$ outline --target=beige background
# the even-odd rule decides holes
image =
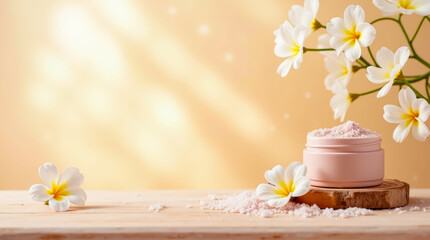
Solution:
[[[293,161],[301,161],[307,132],[317,128],[338,125],[328,104],[332,94],[324,89],[323,80],[327,73],[323,65],[323,57],[317,53],[306,53],[300,70],[292,70],[283,80],[275,71],[282,60],[274,55],[273,31],[285,20],[290,7],[303,1],[247,0],[221,1],[217,0],[193,1],[40,1],[0,0],[0,189],[26,189],[32,184],[40,182],[37,167],[45,162],[53,162],[61,169],[70,166],[79,167],[85,176],[84,189],[217,189],[252,188],[264,181],[263,172],[277,164],[286,165]],[[391,140],[395,125],[384,122],[382,107],[386,104],[397,104],[397,89],[393,88],[387,97],[377,100],[375,94],[359,99],[350,107],[347,118],[381,134],[386,155],[386,177],[407,181],[414,187],[430,187],[430,141],[419,143],[410,136],[401,145]],[[353,2],[358,3],[365,9],[367,22],[379,17],[381,13],[369,1],[346,1],[322,0],[317,19],[325,25],[332,17],[343,16],[344,9]],[[406,44],[397,26],[392,22],[376,23],[377,37],[372,47],[375,53],[382,45],[394,50]],[[416,41],[416,47],[421,56],[430,61],[430,24],[426,21]],[[349,89],[353,92],[361,92],[378,87],[368,82],[362,71],[353,76]],[[404,74],[415,75],[427,71],[414,60],[409,60]],[[404,16],[409,33],[413,32],[420,19],[419,15]],[[316,48],[317,37],[326,31],[320,30],[310,36],[305,45]]]

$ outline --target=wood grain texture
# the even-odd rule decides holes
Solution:
[[[398,214],[389,210],[377,210],[373,216],[365,216],[343,219],[334,219],[323,217],[304,218],[287,216],[278,216],[271,218],[263,218],[238,214],[228,214],[218,211],[200,208],[199,199],[206,199],[209,194],[229,195],[239,191],[154,191],[132,192],[106,191],[88,191],[88,198],[87,205],[83,207],[72,207],[69,211],[60,213],[53,212],[46,206],[41,203],[31,201],[26,191],[0,191],[0,240],[17,239],[129,239],[308,239],[402,239],[430,239],[430,212],[417,211]],[[411,191],[410,206],[430,206],[430,189]],[[167,204],[166,208],[157,213],[148,211],[148,206],[156,203]],[[185,208],[189,204],[193,208]]]
[[[315,204],[322,208],[344,209],[350,207],[357,207],[373,209],[381,209],[401,207],[407,205],[409,200],[409,184],[396,180],[386,179],[381,185],[367,188],[331,188],[311,187],[311,190],[305,195],[297,198],[296,201],[301,203],[305,203],[310,205]]]

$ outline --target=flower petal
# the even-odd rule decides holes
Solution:
[[[426,0],[415,0],[414,3],[416,7],[414,11],[416,14],[424,16],[430,15],[430,1]]]
[[[383,117],[387,122],[392,123],[400,123],[405,121],[406,120],[402,117],[404,113],[405,113],[403,109],[397,106],[393,105],[385,105],[383,109],[384,109],[384,113]]]
[[[349,42],[345,42],[343,36],[333,36],[332,38],[331,36],[330,43],[331,47],[335,49],[336,51],[337,56],[338,56],[350,45]]]
[[[305,10],[309,10],[313,13],[313,17],[315,17],[319,9],[319,0],[305,0],[304,2],[304,6]]]
[[[344,13],[344,17],[345,25],[348,29],[351,29],[356,26],[360,23],[364,22],[365,16],[364,10],[358,5],[351,5],[347,7]]]
[[[293,45],[294,43],[293,35],[294,29],[290,22],[286,21],[280,26],[280,35],[283,40],[289,45]]]
[[[377,52],[376,57],[377,61],[380,66],[387,71],[391,71],[395,64],[394,63],[394,53],[389,49],[385,47],[383,47]]]
[[[336,94],[331,98],[330,103],[330,107],[333,109],[334,113],[334,119],[342,118],[341,119],[341,121],[343,121],[350,104],[350,102],[348,99],[349,93],[347,89],[340,84],[336,84],[334,85],[332,91]]]
[[[325,64],[325,66],[328,72],[333,73],[337,73],[341,74],[342,73],[346,70],[350,71],[351,65],[350,67],[349,61],[347,61],[343,53],[338,56],[331,54],[333,55],[329,55],[324,58]]]
[[[303,164],[299,163],[301,162],[296,161],[292,163],[290,163],[285,172],[285,182],[287,182],[287,183],[294,180],[296,172],[297,171],[296,168]],[[306,169],[305,172],[306,174]]]
[[[279,208],[285,206],[289,201],[291,197],[291,192],[287,197],[276,199],[272,199],[268,200],[268,203],[270,206]]]
[[[367,47],[371,45],[375,38],[376,32],[376,30],[371,24],[367,23],[361,23],[357,26],[356,31],[360,33],[361,35],[358,41],[362,47]]]
[[[304,7],[297,5],[293,5],[289,11],[288,12],[288,16],[291,23],[295,26],[302,24],[302,18],[304,14],[305,10]]]
[[[390,81],[394,81],[396,77],[400,72],[402,67],[399,63],[398,65],[395,65],[391,71],[390,74],[390,78],[389,76]]]
[[[297,55],[297,56],[293,58],[293,65],[294,69],[298,69],[300,66],[303,60],[303,52],[301,49],[300,51]]]
[[[410,51],[408,47],[404,46],[402,47],[400,47],[396,52],[394,56],[394,64],[396,65],[400,65],[401,67],[402,68],[408,59],[410,55]]]
[[[400,13],[399,9],[392,3],[390,3],[385,0],[373,0],[373,4],[382,11],[383,16],[387,16],[396,15]]]
[[[256,193],[257,198],[263,200],[278,199],[282,197],[282,196],[275,193],[277,188],[275,186],[268,184],[261,184],[257,186]]]
[[[282,40],[282,41],[277,42],[276,46],[275,44],[274,52],[277,57],[281,57],[284,58],[289,57],[295,54],[291,51],[291,47],[288,45]]]
[[[285,77],[288,73],[290,70],[293,63],[294,58],[287,58],[285,61],[280,64],[277,70],[277,73],[281,75],[281,77]]]
[[[285,182],[285,169],[280,165],[278,165],[274,167],[273,166],[272,170],[267,170],[264,175],[266,180],[277,187],[281,187],[281,184]]]
[[[300,47],[301,49],[303,46],[304,40],[306,36],[306,27],[301,24],[294,28],[293,35],[295,39],[294,38],[296,45],[297,43]]]
[[[361,47],[358,41],[359,40],[353,40],[355,41],[352,46],[353,47],[349,47],[344,50],[345,51],[345,55],[347,59],[348,60],[352,62],[356,61],[357,59],[361,57]]]
[[[35,201],[44,202],[50,198],[50,197],[47,192],[48,188],[45,186],[41,184],[35,184],[30,187],[29,192],[31,199]]]
[[[393,133],[393,139],[397,142],[402,142],[407,136],[408,135],[411,128],[412,124],[408,124],[408,123],[406,120],[398,125]]]
[[[59,201],[58,201],[54,199],[50,199],[49,202],[49,207],[54,211],[59,212],[57,211],[62,212],[68,210],[70,206],[70,202],[69,202],[68,198],[64,197]]]
[[[70,189],[78,187],[83,183],[84,177],[77,168],[73,167],[68,167],[70,168],[65,169],[62,174],[59,180],[59,185],[65,184],[66,185],[66,189]]]
[[[343,36],[344,34],[345,29],[346,29],[344,20],[343,19],[339,17],[334,17],[336,18],[332,18],[329,23],[328,22],[326,28],[328,33],[332,36]]]
[[[387,95],[392,86],[394,82],[395,81],[389,81],[384,87],[383,86],[379,92],[378,91],[377,98],[380,98]]]
[[[86,200],[87,200],[87,196],[85,192],[80,188],[72,188],[74,189],[69,189],[66,191],[70,194],[69,195],[65,197],[68,198],[71,203],[75,205],[82,206],[84,205]]]
[[[418,112],[419,113],[419,117],[418,118],[423,122],[427,121],[428,118],[430,114],[430,106],[427,102],[427,101],[421,98],[416,100],[415,100],[412,105],[412,108],[413,110]]]
[[[54,182],[56,184],[58,180],[58,173],[57,169],[55,165],[51,163],[45,163],[45,164],[39,167],[39,174],[42,180],[46,186],[51,187]]]
[[[273,33],[275,35],[275,39],[274,42],[276,43],[280,42],[284,42],[281,36],[280,37],[281,33],[280,35],[280,29],[276,29]]]
[[[340,84],[344,85],[344,81],[340,81],[343,79],[336,74],[332,73],[332,74],[327,75],[325,79],[324,78],[324,82],[326,89],[332,91],[333,88],[335,84]]]
[[[418,119],[418,124],[413,126],[412,129],[412,133],[415,139],[419,141],[425,141],[426,139],[430,134],[430,132],[428,128],[425,124],[425,123]]]
[[[306,194],[310,189],[310,180],[303,176],[295,180],[294,185],[295,188],[292,194],[292,197],[298,197]]]
[[[303,164],[299,163],[301,164],[297,166],[294,168],[294,182],[298,179],[302,177],[305,177],[307,172],[307,166]]]
[[[379,84],[388,82],[391,80],[386,76],[390,74],[390,72],[387,72],[387,70],[373,66],[369,66],[368,68],[367,66],[367,72],[366,76],[370,82],[371,81],[372,83]]]
[[[414,92],[408,87],[407,87],[404,89],[400,90],[398,95],[400,107],[401,106],[405,112],[409,112],[409,108],[412,107],[413,102],[416,100],[416,96]]]

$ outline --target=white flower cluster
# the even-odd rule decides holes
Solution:
[[[415,138],[420,141],[424,141],[430,134],[429,128],[425,125],[430,111],[430,95],[426,98],[413,88],[403,75],[402,69],[409,58],[415,58],[420,61],[430,69],[430,64],[421,59],[414,51],[412,42],[426,17],[430,21],[430,1],[418,0],[373,0],[374,5],[380,9],[384,16],[399,15],[399,19],[391,18],[382,18],[369,23],[365,22],[365,11],[358,5],[350,5],[345,10],[343,18],[337,17],[332,18],[326,26],[322,25],[316,18],[319,7],[319,0],[304,0],[304,6],[294,5],[288,13],[289,18],[274,32],[275,38],[275,55],[285,59],[278,68],[277,72],[283,77],[288,74],[292,65],[296,70],[301,66],[304,54],[309,51],[317,51],[325,55],[325,66],[329,73],[325,80],[325,87],[335,95],[331,98],[330,105],[334,112],[334,118],[344,121],[346,113],[351,103],[360,96],[378,91],[377,99],[387,95],[393,84],[406,85],[407,88],[399,92],[399,100],[401,108],[388,105],[384,107],[384,119],[391,123],[400,123],[392,135],[395,141],[402,142],[408,134],[411,128]],[[398,48],[395,53],[386,47],[382,47],[376,54],[376,59],[373,58],[370,47],[375,38],[376,31],[372,24],[381,20],[389,20],[396,21],[403,30],[409,45]],[[377,84],[384,84],[384,86],[372,91],[361,94],[351,94],[347,88],[353,73],[364,68],[368,71],[366,75],[370,82]],[[408,15],[413,13],[424,16],[414,36],[410,39],[406,33],[400,19],[403,13]],[[311,33],[320,28],[326,28],[328,33],[320,36],[318,48],[314,49],[304,47],[305,40]],[[374,63],[374,66],[362,57],[362,47],[367,48]],[[411,57],[410,47],[414,53]],[[425,77],[429,78],[430,70]]]

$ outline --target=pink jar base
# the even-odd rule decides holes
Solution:
[[[383,183],[383,179],[375,180],[371,181],[353,182],[334,182],[322,181],[310,179],[310,184],[313,186],[319,187],[336,188],[357,188],[368,187],[377,186]]]
[[[303,152],[303,161],[307,168],[307,175],[312,186],[338,188],[352,188],[376,186],[382,184],[384,176],[384,152],[380,147],[381,141],[379,137],[359,138],[338,138],[308,137],[307,148]]]

